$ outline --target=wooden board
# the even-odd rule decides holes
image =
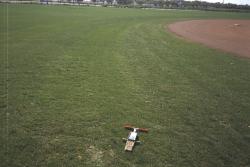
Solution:
[[[125,151],[132,151],[133,148],[135,143],[136,142],[127,140],[125,147]]]

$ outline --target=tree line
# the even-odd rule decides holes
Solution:
[[[215,3],[211,3],[204,1],[198,0],[194,1],[176,0],[92,0],[93,3],[102,3],[108,6],[109,5],[114,5],[119,6],[143,8],[171,8],[190,9],[199,9],[210,10],[223,9],[227,10],[233,9],[246,10],[250,10],[250,6],[248,5],[240,5],[229,3],[221,3],[219,2]],[[84,2],[84,0],[74,0],[73,1],[80,2]],[[73,0],[67,0],[67,1],[71,1]]]
[[[250,10],[250,6],[248,5],[240,5],[229,3],[221,3],[219,2],[215,3],[211,3],[203,1],[193,1],[175,0],[117,0],[117,4],[124,5],[133,5],[139,7],[147,7],[166,8],[173,8],[192,9],[208,9],[206,10],[213,9],[237,9]],[[108,0],[110,4],[111,2],[112,4],[112,0]]]
[[[249,11],[250,13],[250,6],[248,5],[240,5],[229,3],[219,3],[221,2],[214,3],[210,3],[205,1],[199,0],[194,1],[176,0],[7,0],[8,2],[15,1],[29,1],[48,2],[68,3],[81,4],[87,4],[85,3],[92,4],[97,4],[105,6],[109,6],[124,7],[145,8],[153,8],[174,9],[189,9],[208,10],[224,10],[228,11],[232,10],[239,10]],[[0,0],[1,3],[2,0]]]

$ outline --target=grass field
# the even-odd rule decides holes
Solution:
[[[171,10],[170,11],[87,7],[23,5],[10,5],[0,4],[0,66],[1,70],[0,77],[1,81],[0,96],[0,167],[31,166],[49,166],[54,167],[59,166],[150,167],[250,167],[250,60],[242,58],[181,39],[167,31],[166,25],[174,21],[192,19],[223,18],[250,19],[250,13],[237,13]],[[121,127],[126,123],[130,123],[140,127],[150,128],[150,133],[141,135],[142,145],[136,147],[133,153],[123,152],[124,144],[120,138],[126,137],[128,132]]]

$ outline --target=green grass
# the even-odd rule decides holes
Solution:
[[[84,7],[24,5],[8,5],[8,35],[7,30],[7,4],[0,4],[0,60],[1,64],[0,113],[0,166],[6,167],[25,166],[71,166],[138,167],[142,166],[169,167],[221,167],[225,166],[240,167],[249,167],[250,139],[250,60],[239,57],[180,39],[166,30],[166,25],[174,21],[190,19],[225,18],[231,18],[250,19],[250,13],[237,13],[169,10],[170,11]],[[126,123],[130,123],[139,127],[150,128],[150,133],[141,135],[142,145],[136,147],[133,153],[123,152],[124,144],[120,138],[126,137],[128,132],[121,127]]]

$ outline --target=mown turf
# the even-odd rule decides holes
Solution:
[[[240,13],[233,13],[171,10],[167,11],[86,7],[23,5],[8,5],[8,35],[7,31],[7,4],[0,4],[0,32],[1,92],[0,111],[1,132],[0,139],[0,166],[10,167],[19,166],[120,166],[192,167],[239,166],[245,167],[250,166],[250,64],[250,60],[241,58],[180,39],[166,30],[166,24],[179,20],[215,18],[231,18],[250,19],[250,14]],[[123,152],[124,144],[121,139],[129,133],[121,127],[126,123],[151,129],[149,133],[141,135],[142,145],[136,147],[133,153]]]

